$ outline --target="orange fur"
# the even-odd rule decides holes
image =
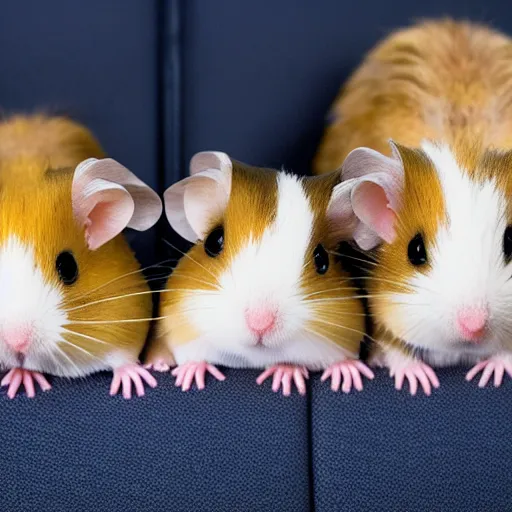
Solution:
[[[76,364],[103,357],[109,352],[122,351],[136,360],[144,344],[150,321],[117,324],[115,320],[146,319],[152,316],[152,303],[149,288],[139,269],[139,264],[121,234],[95,251],[88,250],[83,226],[78,225],[73,215],[71,201],[71,190],[74,167],[88,157],[102,158],[104,154],[98,143],[86,128],[68,119],[36,117],[17,117],[0,124],[0,244],[14,234],[24,244],[32,246],[37,263],[49,283],[62,289],[65,297],[64,310],[69,309],[69,324],[65,327],[77,333],[65,335],[67,342],[60,347]],[[72,250],[79,267],[79,278],[72,286],[65,286],[60,283],[55,264],[56,256],[63,250]],[[103,322],[111,320],[112,324],[76,324],[72,322],[96,320]],[[90,303],[137,292],[142,294],[115,300],[108,300],[94,304]]]
[[[333,107],[335,121],[327,128],[314,162],[314,170],[318,175],[338,168],[350,151],[363,145],[388,155],[392,154],[388,139],[398,142],[405,169],[404,198],[398,212],[397,235],[395,243],[382,245],[375,254],[377,264],[369,280],[370,308],[376,324],[375,337],[385,346],[409,352],[400,340],[403,336],[403,329],[386,294],[393,291],[409,293],[401,283],[415,271],[407,258],[407,244],[416,233],[421,232],[427,245],[434,237],[439,223],[446,221],[439,181],[422,151],[416,149],[424,139],[443,141],[451,146],[460,164],[475,180],[494,175],[508,196],[512,193],[511,157],[508,152],[489,150],[494,147],[504,151],[512,149],[512,39],[485,26],[446,19],[438,21],[429,21],[393,33],[370,52],[342,89]]]
[[[160,315],[165,317],[159,324],[159,336],[150,344],[147,361],[154,361],[160,357],[166,361],[174,347],[197,338],[209,326],[191,325],[183,306],[184,299],[195,290],[216,290],[218,277],[228,268],[230,263],[250,237],[254,240],[260,240],[266,228],[272,223],[277,207],[277,171],[251,167],[233,161],[232,185],[230,198],[224,215],[212,224],[211,229],[223,224],[225,231],[225,249],[217,258],[211,258],[206,255],[203,243],[199,242],[186,254],[182,257],[167,284],[167,291],[161,295]],[[326,211],[333,188],[340,180],[339,172],[323,176],[304,178],[306,193],[310,199],[315,216],[313,233],[308,251],[311,256],[305,264],[302,277],[302,292],[306,297],[312,294],[318,301],[314,309],[316,318],[306,327],[320,336],[341,345],[357,357],[360,342],[364,333],[364,311],[347,274],[331,255],[331,263],[326,275],[318,275],[314,267],[313,250],[321,242],[327,251],[336,252],[339,241],[333,235],[333,228],[328,225]]]
[[[333,107],[335,121],[327,128],[314,162],[314,171],[318,174],[328,172],[339,167],[349,152],[356,147],[365,146],[390,155],[389,138],[405,146],[417,147],[424,138],[443,140],[455,145],[460,141],[478,139],[486,147],[512,148],[512,40],[501,33],[476,24],[443,20],[428,22],[395,32],[372,50],[342,89]]]

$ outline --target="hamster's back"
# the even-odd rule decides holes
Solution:
[[[48,167],[55,169],[74,167],[82,161],[90,157],[103,158],[105,155],[99,143],[90,131],[82,125],[65,117],[53,117],[42,115],[33,115],[27,116],[19,115],[8,118],[0,123],[0,161],[5,162],[21,158],[25,160],[46,160]]]
[[[461,143],[461,139],[477,140],[485,146],[512,148],[512,39],[486,27],[471,23],[444,20],[426,22],[394,33],[374,48],[342,89],[333,107],[333,122],[327,129],[314,162],[314,172],[319,173],[328,172],[340,166],[347,154],[356,147],[368,146],[387,155],[391,151],[387,142],[390,138],[406,146],[419,146],[424,138],[443,140],[451,144]]]

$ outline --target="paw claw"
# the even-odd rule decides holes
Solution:
[[[115,369],[109,393],[112,396],[117,395],[121,391],[122,396],[127,400],[132,399],[132,384],[138,397],[145,396],[144,383],[153,388],[156,387],[157,383],[156,379],[151,375],[147,369],[136,363],[131,363]]]
[[[221,381],[225,380],[225,376],[214,366],[203,361],[204,362],[189,362],[178,366],[171,371],[171,375],[176,376],[175,387],[181,387],[182,391],[188,391],[192,386],[194,381],[198,390],[202,390],[206,387],[205,378],[206,373],[210,374],[217,380]]]
[[[510,375],[510,366],[512,362],[512,356],[509,354],[498,354],[488,359],[480,362],[470,369],[466,375],[465,380],[470,382],[478,373],[482,372],[478,385],[479,388],[485,388],[490,381],[494,373],[493,381],[494,387],[500,387],[502,383],[505,372]]]
[[[431,395],[432,387],[437,388],[439,387],[439,382],[435,373],[432,368],[422,361],[414,360],[407,360],[405,364],[397,365],[396,367],[390,368],[390,376],[395,378],[395,390],[401,390],[405,379],[407,379],[409,386],[409,391],[412,396],[416,396],[418,389],[418,383],[427,397]]]
[[[34,371],[21,368],[13,368],[3,378],[0,383],[2,387],[8,386],[7,393],[8,398],[13,399],[17,394],[22,384],[25,389],[26,394],[28,398],[33,398],[36,394],[34,381],[38,383],[43,392],[50,390],[51,386],[43,374]]]
[[[356,360],[348,359],[333,364],[326,369],[321,380],[324,381],[331,376],[331,391],[339,391],[341,385],[341,391],[347,394],[351,392],[353,386],[358,391],[363,391],[363,382],[361,376],[361,374],[370,379],[373,378],[373,373],[363,362]]]
[[[272,384],[271,388],[274,393],[278,393],[281,388],[283,396],[291,396],[292,390],[292,381],[295,385],[300,395],[306,395],[306,381],[309,376],[307,369],[301,366],[281,364],[282,365],[275,365],[265,370],[257,377],[256,382],[259,386],[272,375]]]

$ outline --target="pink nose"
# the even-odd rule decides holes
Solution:
[[[457,324],[460,334],[467,340],[477,342],[481,339],[486,329],[489,315],[488,310],[482,307],[463,308],[457,315]]]
[[[275,313],[269,310],[265,309],[255,309],[247,311],[245,316],[247,325],[248,325],[249,329],[260,336],[270,331],[273,327],[275,323],[276,317]]]
[[[25,327],[18,327],[14,328],[2,329],[2,336],[6,344],[10,346],[14,351],[21,353],[26,353],[30,345],[30,341],[32,333],[31,330]]]

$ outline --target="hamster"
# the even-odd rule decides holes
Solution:
[[[338,118],[327,131],[316,159],[316,172],[321,173],[342,163],[345,191],[352,204],[353,216],[359,223],[353,234],[360,249],[370,250],[377,246],[372,256],[375,264],[368,280],[369,302],[375,325],[378,348],[375,359],[388,366],[399,390],[408,379],[410,392],[415,395],[419,383],[427,395],[440,384],[432,367],[463,363],[476,365],[466,374],[469,381],[482,371],[479,386],[484,387],[493,375],[495,387],[500,385],[505,372],[512,376],[512,327],[508,311],[512,302],[511,258],[512,248],[512,211],[510,204],[512,189],[512,39],[479,25],[443,20],[421,24],[393,34],[373,50],[348,82],[334,108]]]
[[[132,252],[120,233],[127,226],[139,230],[149,229],[160,217],[162,206],[159,196],[122,165],[105,156],[97,141],[86,128],[68,119],[39,116],[17,116],[0,123],[0,366],[8,372],[0,383],[8,387],[7,395],[13,399],[23,383],[27,396],[34,397],[36,382],[45,391],[51,387],[44,374],[73,378],[85,376],[93,372],[112,369],[114,373],[110,394],[116,394],[122,387],[123,397],[130,398],[132,383],[138,395],[144,394],[144,382],[151,386],[157,385],[154,377],[136,363],[146,338],[152,312],[151,293]]]
[[[319,177],[300,177],[280,171],[251,167],[231,159],[224,152],[200,152],[192,158],[190,168],[191,176],[171,186],[164,194],[165,211],[172,228],[184,238],[196,244],[178,263],[161,298],[159,336],[149,348],[147,363],[165,371],[174,361],[179,365],[171,372],[177,378],[176,385],[187,391],[194,380],[199,390],[204,388],[206,371],[221,381],[225,378],[215,365],[239,368],[267,368],[257,379],[258,385],[271,376],[274,390],[289,396],[294,382],[300,394],[305,394],[308,370],[324,370],[323,380],[330,378],[332,389],[347,392],[354,386],[359,391],[363,386],[361,374],[373,379],[373,372],[357,358],[365,327],[363,306],[347,275],[335,259],[336,246],[347,234],[348,227],[338,222],[345,205],[338,200],[339,172]]]

